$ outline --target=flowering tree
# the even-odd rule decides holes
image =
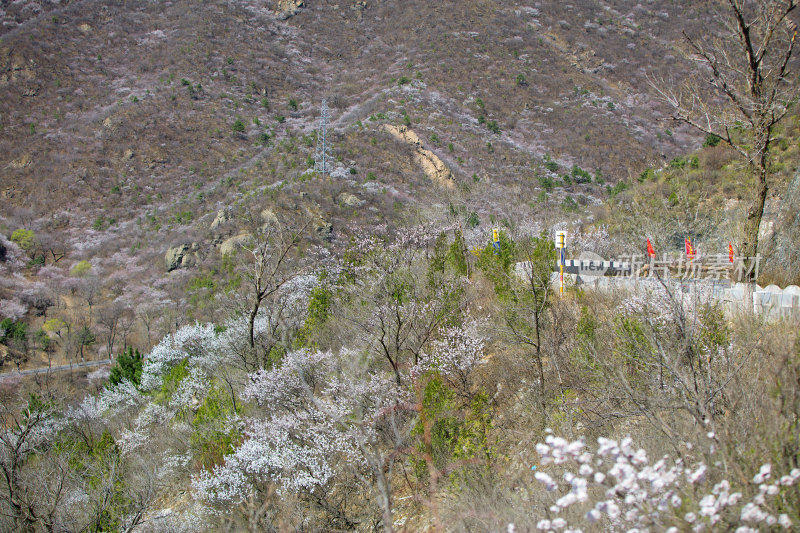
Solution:
[[[358,355],[349,351],[338,354],[301,350],[287,354],[279,366],[251,374],[242,398],[254,401],[265,411],[264,415],[243,420],[245,441],[222,464],[196,478],[195,487],[200,497],[215,504],[247,502],[249,494],[267,481],[276,486],[278,491],[304,494],[311,499],[335,499],[337,490],[334,478],[350,470],[372,487],[382,512],[385,530],[392,529],[392,466],[408,440],[409,424],[414,407],[409,401],[409,393],[398,387],[390,374],[361,367],[356,361]],[[354,523],[341,508],[340,517],[345,523]]]
[[[319,506],[342,527],[351,527],[371,514],[370,508],[345,504],[355,498],[350,492],[371,491],[379,509],[384,530],[393,530],[395,465],[413,454],[430,467],[432,483],[453,467],[449,464],[441,473],[433,463],[430,454],[431,424],[435,422],[435,410],[426,409],[423,391],[433,376],[439,376],[469,403],[474,396],[472,372],[483,361],[483,344],[477,336],[475,323],[462,327],[451,327],[439,332],[441,339],[433,342],[431,352],[421,352],[418,364],[404,373],[399,385],[392,370],[382,366],[379,356],[344,350],[338,353],[303,350],[290,352],[270,369],[262,369],[250,374],[241,399],[258,405],[254,415],[232,421],[243,428],[243,440],[221,464],[201,473],[195,480],[196,493],[203,501],[222,506],[233,503],[250,508],[252,502],[262,501],[271,494],[293,494]],[[356,486],[342,480],[357,480]],[[421,438],[423,446],[414,444]]]
[[[269,221],[261,227],[251,230],[249,242],[242,244],[241,248],[247,253],[248,258],[252,261],[244,270],[248,291],[249,345],[252,350],[256,351],[255,321],[264,302],[276,297],[283,286],[304,272],[305,268],[297,264],[296,259],[292,257],[292,253],[297,251],[302,236],[309,224],[308,220],[297,229],[286,227],[276,221]],[[280,302],[275,306],[280,309]]]
[[[372,236],[358,239],[348,253],[341,272],[336,313],[345,321],[347,338],[358,339],[389,365],[399,385],[411,366],[419,363],[422,351],[442,326],[459,324],[465,303],[464,293],[467,281],[448,260],[448,256],[460,253],[446,250],[440,237],[453,228],[437,231],[434,227],[422,226],[408,230],[403,230],[393,240]]]
[[[626,438],[619,441],[600,437],[595,452],[589,450],[584,440],[569,441],[551,434],[535,447],[541,458],[542,469],[534,475],[548,492],[558,493],[549,507],[536,511],[543,518],[536,523],[539,530],[572,530],[597,524],[605,530],[621,531],[658,529],[676,533],[680,531],[733,530],[744,533],[770,526],[792,531],[793,523],[788,514],[776,511],[784,501],[797,500],[800,469],[795,468],[783,475],[773,473],[772,464],[764,464],[746,486],[737,486],[713,466],[700,461],[692,465],[681,459],[673,460],[666,456],[652,463],[644,450],[634,448],[632,439]]]

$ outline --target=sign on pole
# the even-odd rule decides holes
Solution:
[[[559,249],[560,253],[559,259],[560,281],[560,294],[563,295],[564,287],[564,271],[565,259],[566,237],[566,231],[557,231],[556,234],[555,244],[557,249]]]
[[[567,248],[566,247],[566,231],[557,231],[556,234],[555,244],[556,248],[561,249]]]
[[[500,244],[499,231],[497,228],[493,228],[492,233],[492,242],[495,254],[499,254],[500,250]]]

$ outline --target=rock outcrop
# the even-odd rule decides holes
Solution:
[[[230,221],[231,219],[230,212],[227,208],[223,208],[218,211],[215,218],[210,225],[210,229],[214,230]]]
[[[351,208],[359,207],[365,203],[365,201],[360,199],[356,196],[352,194],[348,193],[343,193],[338,196],[337,201],[341,206]]]
[[[281,20],[285,20],[299,12],[305,5],[304,0],[277,0],[275,8],[276,16]]]
[[[242,246],[246,245],[251,239],[250,235],[246,233],[243,233],[226,239],[221,245],[220,250],[221,256],[232,255]]]
[[[0,87],[16,82],[32,82],[36,77],[37,63],[32,59],[26,59],[20,52],[12,52],[9,47],[4,47],[0,49]]]
[[[420,165],[427,176],[436,184],[446,188],[451,189],[455,186],[451,170],[443,163],[439,157],[429,150],[425,149],[420,138],[411,130],[404,126],[396,126],[385,124],[382,128],[396,139],[409,145],[415,149],[415,160]]]
[[[196,265],[199,258],[198,255],[199,245],[196,243],[185,243],[178,246],[169,248],[165,255],[165,261],[167,272],[180,268],[190,267]]]
[[[315,226],[315,232],[324,240],[330,242],[333,238],[333,226],[330,222],[320,219]]]

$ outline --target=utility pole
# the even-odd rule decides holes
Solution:
[[[330,157],[328,153],[327,138],[327,129],[329,122],[330,114],[326,98],[321,101],[320,114],[320,118],[319,127],[317,131],[316,147],[315,152],[315,164],[314,169],[324,177],[330,171],[329,164]]]

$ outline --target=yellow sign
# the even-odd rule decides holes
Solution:
[[[499,242],[499,232],[497,228],[494,228],[493,231],[493,236],[492,238],[495,243]]]
[[[566,248],[566,231],[557,231],[556,234],[555,244],[557,249],[562,249]]]

